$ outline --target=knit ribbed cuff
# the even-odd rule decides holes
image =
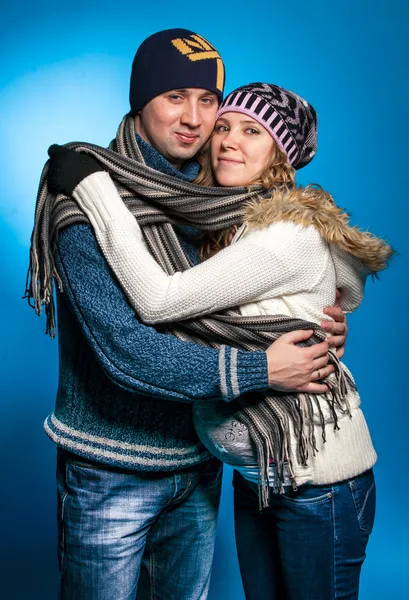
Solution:
[[[249,352],[240,350],[227,346],[221,346],[219,353],[219,367],[222,397],[226,401],[230,401],[245,393],[253,391],[265,391],[268,387],[268,378],[267,357],[264,351]]]
[[[130,221],[129,211],[121,199],[113,181],[108,173],[104,171],[100,171],[92,174],[81,181],[76,187],[73,192],[73,196],[77,201],[80,207],[88,217],[97,235],[99,231],[104,231],[109,223],[113,221],[117,223],[123,223],[125,227]]]

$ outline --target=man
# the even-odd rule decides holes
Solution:
[[[279,339],[265,352],[237,352],[234,362],[229,346],[219,351],[184,342],[141,324],[128,304],[103,257],[89,225],[75,224],[60,230],[54,257],[64,293],[57,296],[60,357],[60,376],[55,411],[45,422],[46,433],[58,444],[58,492],[60,583],[60,599],[109,600],[134,600],[143,556],[149,559],[150,586],[162,600],[198,600],[207,598],[221,481],[221,465],[200,443],[192,427],[191,402],[218,397],[226,402],[248,391],[262,391],[269,387],[316,392],[326,389],[314,380],[328,374],[326,342],[307,349],[294,345],[308,337],[307,332],[294,332]],[[159,32],[145,40],[137,51],[132,68],[130,98],[137,143],[147,165],[182,180],[193,181],[200,167],[193,158],[210,136],[224,85],[224,68],[220,56],[207,40],[187,30],[176,29]],[[191,231],[178,230],[180,241],[195,262],[199,261]],[[340,323],[331,325],[333,333],[344,333],[343,316],[338,316]],[[335,344],[343,346],[344,335],[335,335]]]

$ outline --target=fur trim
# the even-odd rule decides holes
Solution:
[[[273,223],[281,221],[291,221],[304,226],[315,226],[325,240],[336,245],[343,250],[361,260],[364,266],[371,274],[375,274],[387,267],[388,261],[395,252],[385,241],[368,232],[362,231],[356,226],[351,226],[349,222],[349,214],[336,205],[331,195],[318,186],[309,186],[305,188],[281,189],[275,190],[272,196],[258,201],[253,201],[246,206],[245,221],[249,231],[264,228]]]

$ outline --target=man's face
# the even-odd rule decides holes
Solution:
[[[176,169],[180,168],[185,161],[195,156],[205,143],[213,131],[218,104],[218,99],[216,95],[208,90],[197,88],[188,88],[168,91],[154,98],[139,111],[135,118],[135,128],[137,133],[147,142],[164,156]]]

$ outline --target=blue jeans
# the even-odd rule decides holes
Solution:
[[[138,597],[160,600],[203,600],[207,598],[213,554],[217,514],[220,496],[222,465],[216,458],[188,470],[169,473],[146,473],[106,468],[100,464],[89,462],[59,449],[57,466],[60,584],[59,600],[136,600],[141,563],[147,564],[149,589],[138,590]]]
[[[235,522],[236,540],[240,569],[247,600],[311,600],[358,599],[360,570],[365,557],[366,546],[374,523],[376,494],[373,474],[371,470],[352,479],[327,486],[301,485],[296,492],[287,487],[284,495],[270,494],[270,507],[260,512],[258,506],[257,485],[247,481],[235,470],[233,480],[235,491]]]

